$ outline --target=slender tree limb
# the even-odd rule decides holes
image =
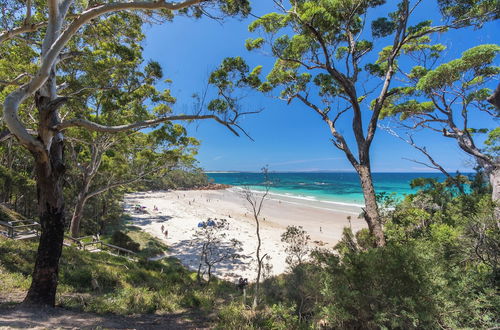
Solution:
[[[235,135],[239,137],[239,134],[232,126],[237,124],[233,121],[226,121],[215,115],[179,115],[175,116],[171,116],[158,118],[124,125],[112,126],[107,126],[83,119],[72,119],[61,123],[53,127],[54,130],[63,130],[70,127],[82,127],[93,131],[113,133],[136,129],[140,129],[153,126],[164,122],[182,120],[199,120],[212,119],[225,126]]]
[[[109,184],[107,186],[89,193],[86,195],[85,200],[87,200],[95,196],[117,187],[126,185],[134,183],[141,180],[142,179],[146,176],[159,171],[159,170],[164,169],[168,167],[162,166],[163,167],[158,167],[150,171],[145,172],[134,178],[133,179],[125,180]]]
[[[338,132],[335,126],[335,122],[331,120],[325,114],[321,109],[314,104],[310,102],[307,98],[299,94],[296,94],[296,97],[309,107],[319,114],[329,127],[332,134],[337,141],[334,141],[335,146],[339,149],[343,151],[346,155],[348,159],[354,167],[357,167],[359,164],[358,160],[354,156],[354,155],[347,144],[343,135]],[[340,116],[340,112],[337,116]],[[335,120],[339,119],[337,117]]]
[[[23,78],[27,77],[31,77],[31,75],[27,73],[22,73],[12,80],[8,81],[4,80],[0,80],[0,85],[16,85],[20,86],[23,84],[20,82]]]
[[[45,21],[40,23],[29,24],[25,24],[22,26],[9,30],[0,33],[0,44],[17,36],[21,34],[30,32],[34,32],[48,25]]]
[[[380,127],[384,130],[390,134],[398,138],[411,146],[417,150],[425,156],[429,161],[432,165],[428,164],[428,163],[412,159],[406,158],[402,158],[413,162],[433,169],[438,170],[442,173],[449,179],[450,179],[463,195],[464,191],[463,188],[459,181],[454,177],[436,161],[430,154],[425,147],[422,147],[416,144],[413,138],[410,134],[407,134],[408,138],[406,139],[404,138],[389,127]]]

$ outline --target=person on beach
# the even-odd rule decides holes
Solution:
[[[157,212],[158,210],[157,206],[155,204],[154,209],[154,211]]]
[[[238,289],[240,289],[242,291],[244,290],[247,285],[248,287],[248,278],[243,279],[245,278],[240,277],[237,285]]]
[[[320,225],[320,232],[322,232],[322,227]]]
[[[165,229],[163,224],[161,227],[161,231],[163,235]]]
[[[168,230],[165,230],[164,235],[166,240],[168,237]]]

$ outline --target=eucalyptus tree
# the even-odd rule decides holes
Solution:
[[[484,44],[469,49],[463,52],[461,57],[441,64],[435,67],[425,65],[426,61],[420,61],[420,65],[415,67],[406,74],[407,85],[401,88],[402,93],[391,96],[382,109],[382,116],[391,116],[396,117],[400,120],[403,127],[412,130],[421,128],[435,132],[447,138],[454,139],[462,150],[472,156],[488,175],[493,189],[492,198],[495,202],[500,202],[500,155],[499,151],[500,139],[500,128],[474,127],[480,123],[472,121],[471,113],[480,114],[489,118],[492,123],[499,118],[500,110],[489,103],[488,99],[492,92],[492,86],[500,72],[500,68],[494,64],[496,56],[500,51],[500,46],[492,44]],[[481,148],[478,144],[477,137],[480,133],[488,133],[485,147]],[[427,47],[418,50],[422,56],[429,56]]]
[[[64,156],[64,130],[74,126],[91,131],[115,133],[149,126],[172,120],[211,119],[216,120],[236,132],[232,127],[238,118],[238,114],[175,115],[167,114],[157,118],[120,125],[108,126],[81,118],[66,119],[61,117],[61,110],[67,101],[67,97],[60,97],[57,78],[59,73],[57,65],[63,58],[69,42],[74,36],[79,34],[82,27],[97,22],[103,17],[124,11],[141,11],[145,17],[155,12],[166,18],[172,18],[176,12],[200,17],[210,7],[229,15],[248,14],[249,4],[247,0],[185,0],[180,2],[154,1],[106,1],[98,3],[74,0],[50,0],[45,3],[27,0],[23,8],[24,12],[13,13],[6,31],[0,32],[2,48],[21,43],[27,44],[34,60],[29,61],[31,71],[21,73],[24,80],[16,80],[3,103],[3,119],[8,131],[34,156],[41,234],[31,286],[25,299],[26,304],[47,305],[54,305],[58,278],[58,265],[61,254],[65,224],[65,205],[63,195],[63,180],[66,167]],[[33,136],[19,113],[31,99],[35,107],[26,111],[34,119],[36,131]],[[25,31],[34,16],[44,26],[35,31],[36,38],[30,39],[30,34]],[[4,5],[21,3],[13,0]],[[30,27],[29,32],[37,27]]]
[[[66,105],[66,109],[73,109],[65,118],[83,118],[104,125],[111,125],[121,123],[132,123],[138,120],[146,120],[171,113],[175,100],[168,88],[160,91],[156,86],[164,76],[160,64],[151,60],[145,65],[140,44],[144,37],[141,28],[142,21],[139,16],[123,12],[102,19],[92,25],[85,26],[80,34],[71,40],[68,46],[67,56],[75,57],[73,61],[61,61],[59,65],[60,79],[65,87],[64,93],[71,96]],[[159,176],[176,163],[173,150],[166,153],[166,149],[185,149],[187,145],[196,141],[185,136],[185,130],[180,126],[167,122],[154,132],[143,136],[134,130],[116,133],[95,132],[73,128],[66,131],[66,137],[72,147],[70,168],[75,167],[71,182],[74,183],[76,197],[69,231],[74,238],[78,236],[84,209],[87,200],[119,186],[131,184],[140,180],[154,172]],[[119,158],[123,163],[104,171],[100,171],[103,158],[108,161]],[[151,151],[147,161],[139,165],[136,160],[144,157],[147,150]]]
[[[387,98],[399,91],[391,87],[400,76],[399,65],[406,58],[404,48],[419,43],[430,34],[445,31],[449,25],[433,26],[431,21],[415,22],[414,13],[423,2],[406,0],[398,1],[394,11],[384,17],[370,21],[367,17],[386,1],[380,0],[349,0],[289,1],[275,0],[277,11],[260,17],[248,27],[251,32],[260,32],[262,36],[247,40],[246,45],[248,50],[261,49],[276,58],[274,65],[267,77],[258,87],[262,92],[280,91],[279,98],[287,102],[298,101],[307,109],[321,118],[331,135],[334,146],[342,151],[359,176],[365,200],[364,217],[377,246],[386,245],[373,183],[370,151],[377,129],[378,120]],[[338,123],[346,120],[352,123],[348,131]],[[366,30],[371,24],[371,37]]]

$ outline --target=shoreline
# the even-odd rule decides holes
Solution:
[[[308,196],[296,195],[292,193],[277,193],[270,190],[268,194],[268,199],[273,200],[280,201],[292,204],[303,205],[316,208],[335,211],[357,216],[362,212],[362,208],[364,205],[331,200],[318,199],[313,196]],[[232,186],[228,189],[238,193],[246,189],[241,186]],[[260,190],[249,189],[252,193],[262,195],[264,192]],[[333,207],[334,204],[337,208]]]
[[[255,276],[255,264],[254,259],[256,244],[255,222],[251,214],[248,204],[240,193],[231,188],[219,190],[189,190],[142,192],[127,194],[124,201],[125,210],[131,217],[129,224],[134,225],[164,241],[169,247],[168,255],[177,258],[187,267],[196,271],[199,264],[200,243],[193,240],[195,234],[198,229],[197,224],[210,218],[229,220],[229,225],[225,240],[237,239],[243,243],[239,258],[225,261],[215,267],[214,276],[233,281],[245,276],[251,282]],[[366,227],[364,220],[356,218],[358,213],[354,208],[338,211],[325,203],[310,201],[298,201],[288,197],[275,198],[272,196],[265,200],[261,216],[262,253],[267,253],[270,257],[269,263],[273,266],[271,274],[276,275],[287,271],[285,245],[281,240],[281,235],[289,225],[302,226],[311,238],[310,247],[332,248],[340,239],[345,226],[350,226],[356,231]],[[133,206],[137,204],[144,206],[146,211],[142,213],[135,213]],[[161,229],[162,225],[168,232],[168,238],[164,236]]]

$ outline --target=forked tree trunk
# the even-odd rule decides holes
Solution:
[[[41,227],[41,233],[35,265],[32,277],[32,282],[24,303],[31,305],[41,305],[54,306],[58,281],[59,260],[61,256],[64,237],[65,223],[63,188],[64,165],[63,160],[63,146],[62,133],[53,137],[49,151],[43,154],[32,152],[35,159],[35,170],[37,181],[37,189],[39,220]],[[54,121],[58,121],[57,114],[58,103],[49,102],[47,98],[36,95],[36,101],[40,116],[39,134],[44,134],[44,130],[53,125]]]
[[[77,201],[75,207],[75,208],[71,221],[70,229],[71,235],[72,237],[76,238],[79,236],[81,219],[82,219],[84,207],[87,199],[87,191],[86,190],[78,194]]]
[[[356,168],[360,179],[364,197],[365,204],[364,215],[365,221],[367,222],[369,230],[375,240],[375,246],[380,247],[385,246],[386,242],[385,241],[380,214],[378,209],[371,171],[369,165],[361,165]]]

